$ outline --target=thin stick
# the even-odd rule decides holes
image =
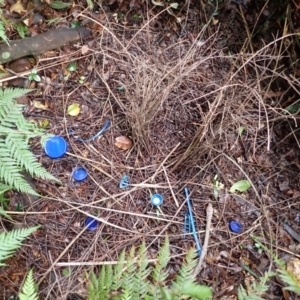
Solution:
[[[162,167],[165,174],[165,176],[167,180],[172,196],[177,207],[178,209],[179,205],[175,195],[169,179],[168,176],[167,172],[165,167],[164,166]]]
[[[208,244],[210,235],[212,215],[213,215],[213,208],[211,203],[208,203],[208,205],[206,209],[206,222],[207,220],[205,238],[204,243],[199,261],[193,273],[194,278],[195,277],[200,273],[202,265],[203,262],[207,252]]]

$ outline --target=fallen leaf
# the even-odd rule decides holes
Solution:
[[[241,180],[239,181],[234,183],[230,189],[229,191],[232,193],[234,193],[237,189],[237,191],[242,192],[247,191],[251,186],[250,182],[247,180]]]
[[[11,12],[15,12],[19,14],[23,13],[21,12],[26,12],[26,11],[23,6],[21,2],[22,1],[17,1],[17,2],[12,5],[11,4],[10,11]]]
[[[80,109],[79,104],[73,103],[75,104],[72,104],[68,107],[67,112],[70,116],[76,116],[80,113]]]
[[[48,119],[44,119],[39,121],[39,126],[43,128],[46,128],[49,124],[50,123]]]
[[[127,150],[132,147],[132,142],[128,137],[124,136],[120,136],[116,138],[115,146],[118,147],[118,148],[123,150]]]
[[[48,109],[48,105],[45,105],[43,104],[39,101],[33,100],[32,103],[35,108],[43,110],[47,110]]]

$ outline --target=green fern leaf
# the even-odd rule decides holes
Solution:
[[[47,180],[53,180],[59,182],[56,178],[47,172],[37,160],[33,153],[31,152],[28,144],[30,139],[36,137],[49,137],[49,135],[45,135],[43,130],[38,128],[35,124],[26,120],[22,113],[23,111],[23,106],[16,103],[14,99],[25,94],[32,90],[24,89],[16,89],[8,88],[0,91],[0,174],[0,180],[6,184],[11,186],[21,192],[38,195],[27,182],[21,174],[24,170],[29,173],[32,177],[35,176]]]
[[[238,290],[238,300],[245,300],[247,296],[247,292],[243,286],[241,285],[239,285]]]
[[[111,289],[111,287],[113,283],[113,269],[112,265],[108,265],[106,268],[105,280],[104,283],[107,290],[110,291]]]
[[[9,232],[4,232],[0,234],[0,266],[4,266],[5,265],[2,261],[12,256],[17,249],[21,247],[23,240],[24,240],[33,232],[37,230],[40,226],[35,226],[37,227],[33,227],[25,229],[21,229],[13,230]]]
[[[187,281],[193,281],[194,278],[193,273],[195,266],[196,268],[197,262],[197,253],[194,248],[188,251],[188,252],[184,263],[182,264],[178,274],[177,275],[175,280],[172,285],[171,289],[172,291],[181,292],[185,285]]]
[[[133,299],[140,299],[144,297],[144,295],[148,292],[149,286],[148,288],[147,278],[151,273],[152,272],[152,268],[148,266],[149,262],[147,254],[147,250],[145,244],[145,242],[143,242],[140,247],[138,252],[137,269],[137,270],[134,275],[133,282]]]
[[[122,277],[125,265],[125,250],[123,250],[120,255],[118,262],[114,269],[114,273],[112,286],[111,287],[113,291],[116,291],[120,289],[123,283],[123,279]]]
[[[0,21],[0,38],[8,45],[9,45],[9,41],[7,37],[5,32],[5,28],[3,23],[4,22]]]
[[[299,296],[300,292],[300,285],[299,283],[293,275],[284,269],[279,269],[278,271],[280,279],[288,286],[283,289],[288,290],[297,293]]]
[[[89,293],[88,300],[100,300],[104,299],[119,300],[137,300],[141,299],[150,300],[175,300],[184,299],[180,296],[189,296],[193,299],[209,299],[212,294],[211,289],[205,286],[201,286],[193,282],[194,278],[192,274],[196,262],[194,249],[188,252],[184,265],[181,269],[179,282],[181,283],[181,277],[186,276],[191,279],[186,280],[184,284],[179,284],[183,289],[179,291],[171,290],[165,286],[165,280],[169,273],[165,270],[170,258],[170,247],[168,237],[158,253],[158,259],[153,271],[149,264],[145,243],[140,246],[137,252],[133,246],[130,250],[129,254],[125,256],[125,250],[122,251],[117,264],[114,266],[106,266],[101,268],[100,274],[98,280],[92,271],[88,288]]]
[[[170,248],[169,241],[168,237],[167,237],[164,244],[159,251],[158,260],[156,263],[155,268],[154,266],[152,277],[153,275],[153,279],[158,285],[163,284],[166,279],[168,276],[168,271],[166,271],[164,270],[168,263],[170,259]]]
[[[8,219],[12,220],[12,219],[0,205],[0,215],[2,215]]]
[[[126,259],[127,260],[126,265],[126,267],[122,275],[122,286],[121,286],[124,291],[124,295],[132,295],[134,292],[134,287],[135,289],[134,282],[134,278],[137,267],[136,261],[135,258],[135,247],[133,246],[130,250],[129,254]]]
[[[38,300],[38,292],[36,284],[34,280],[32,268],[28,273],[24,284],[23,287],[22,291],[19,295],[19,299],[22,300]]]
[[[192,280],[187,280],[189,281],[186,281],[183,287],[181,292],[183,295],[187,295],[194,298],[202,300],[209,299],[212,297],[212,292],[210,288],[206,286],[201,286],[193,282]]]
[[[10,190],[13,188],[11,186],[4,184],[0,182],[0,195],[4,194],[5,192]]]
[[[33,90],[29,89],[26,89],[14,88],[7,88],[3,90],[0,90],[0,105],[3,105],[4,102],[4,105],[7,101],[11,101],[11,99],[16,98],[17,98],[24,95],[29,92]]]

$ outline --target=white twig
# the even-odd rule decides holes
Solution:
[[[212,218],[213,214],[213,208],[211,203],[208,203],[206,210],[206,230],[204,243],[199,261],[193,273],[194,278],[200,273],[202,265],[203,262],[207,252],[208,244],[210,235],[211,223]]]

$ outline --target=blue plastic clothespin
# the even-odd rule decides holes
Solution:
[[[128,175],[124,175],[121,179],[120,183],[119,184],[119,188],[124,189],[128,187],[129,185],[129,177]]]
[[[188,209],[188,216],[186,216],[188,223],[188,228],[191,229],[196,245],[197,252],[199,257],[200,257],[202,252],[202,248],[199,241],[195,226],[195,222],[193,216],[192,207],[189,195],[189,190],[185,186],[184,190],[186,198]],[[186,231],[186,228],[185,229]]]

